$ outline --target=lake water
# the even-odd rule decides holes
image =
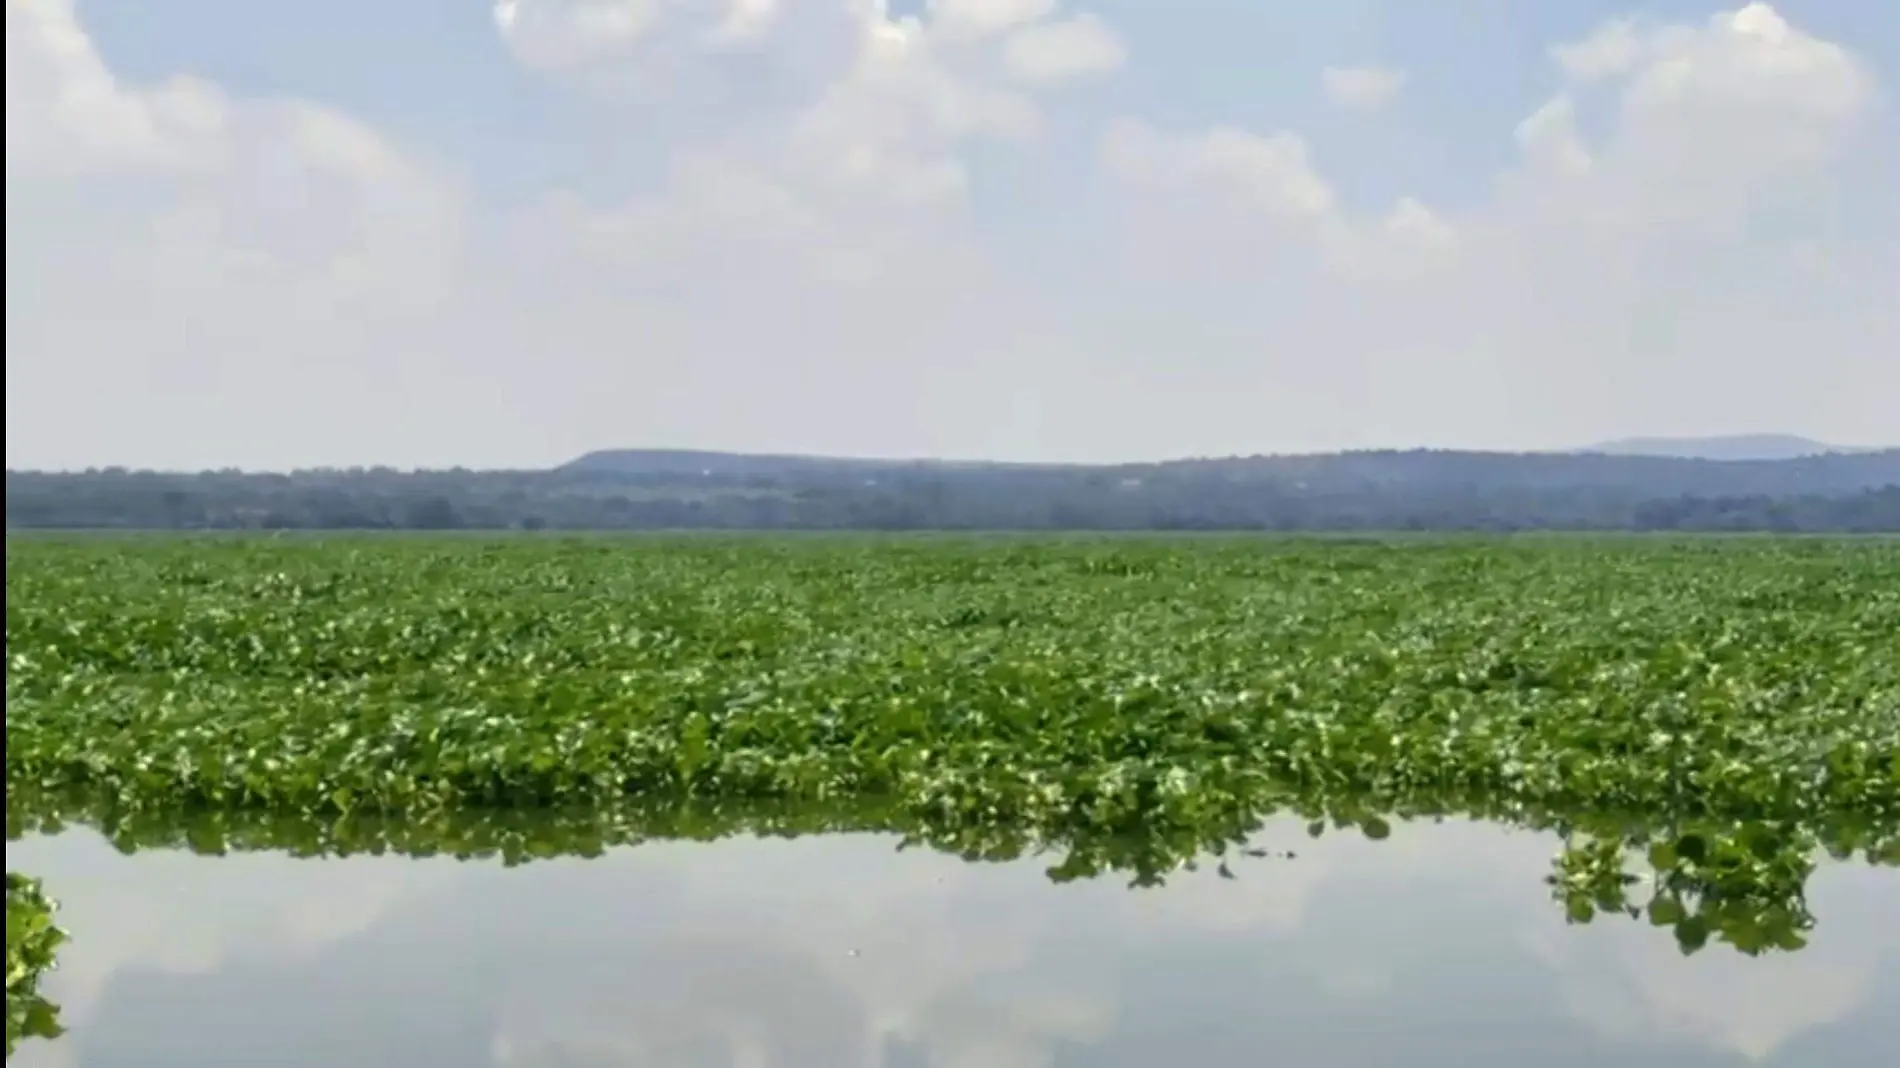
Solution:
[[[1384,842],[1342,832],[1312,839],[1290,822],[1271,824],[1225,878],[1211,865],[1140,891],[1114,876],[1056,885],[1044,873],[1052,859],[980,864],[857,835],[657,843],[523,865],[389,856],[310,860],[256,852],[214,858],[157,849],[122,855],[90,830],[9,842],[7,868],[42,877],[71,936],[43,990],[62,1006],[65,1037],[22,1045],[11,1065],[95,1068],[375,1068],[1038,1068],[1232,1065],[1684,1068],[1759,1064],[1822,1068],[1900,1066],[1900,869],[1824,862],[1807,887],[1817,924],[1805,949],[1750,957],[1718,942],[1685,956],[1670,929],[1618,913],[1571,925],[1544,880],[1560,842],[1550,835],[1461,822],[1400,824]]]

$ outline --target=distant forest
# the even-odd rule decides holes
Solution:
[[[1570,530],[1900,532],[1900,449],[1776,460],[1721,461],[1579,453],[1514,454],[1420,450],[1198,460],[1107,466],[852,460],[666,451],[603,451],[548,471],[348,469],[271,474],[218,471],[186,474],[109,469],[72,473],[6,472],[6,522],[9,529],[660,530],[1077,530],[1462,531]]]

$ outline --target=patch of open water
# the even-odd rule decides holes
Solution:
[[[1805,949],[1749,957],[1718,941],[1685,956],[1669,928],[1617,913],[1572,925],[1544,882],[1561,842],[1553,835],[1467,822],[1400,823],[1383,842],[1344,832],[1313,839],[1293,820],[1272,823],[1252,842],[1269,853],[1174,875],[1163,888],[1133,889],[1114,876],[1057,885],[1044,872],[1054,858],[979,864],[865,835],[656,843],[522,865],[391,856],[312,860],[261,852],[209,857],[162,849],[122,854],[89,829],[8,842],[7,868],[41,877],[71,935],[42,991],[60,1005],[67,1035],[24,1044],[10,1063],[21,1068],[609,1068],[1147,1068],[1154,1065],[1475,1068],[1708,1068],[1749,1065],[1862,1068],[1900,1064],[1900,871],[1824,860],[1807,887],[1817,924]]]

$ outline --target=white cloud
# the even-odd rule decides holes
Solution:
[[[755,40],[767,34],[784,12],[782,0],[729,0],[726,11],[712,33],[712,41],[722,44],[736,44]]]
[[[927,0],[926,8],[937,24],[951,34],[987,37],[1041,22],[1054,13],[1060,0]]]
[[[9,184],[24,169],[41,175],[82,174],[116,169],[171,170],[214,165],[230,119],[228,102],[216,87],[184,76],[141,92],[124,92],[76,21],[72,0],[35,0],[7,4],[6,143]]]
[[[571,67],[625,52],[652,32],[671,0],[495,0],[492,10],[497,27],[510,50],[522,63],[541,68]]]
[[[458,371],[444,353],[421,347],[390,360],[458,292],[464,259],[461,191],[346,114],[301,100],[234,99],[212,86],[181,78],[154,86],[123,86],[104,67],[75,20],[71,0],[22,0],[8,5],[7,345],[29,358],[8,362],[9,421],[22,412],[22,429],[9,433],[8,457],[53,433],[112,439],[127,462],[192,439],[254,440],[265,452],[282,436],[337,435],[357,420],[413,418],[412,402],[392,390]],[[33,427],[34,413],[58,410],[61,423]]]
[[[1082,13],[1061,21],[1028,25],[1015,30],[1006,41],[1005,58],[1011,72],[1025,81],[1048,82],[1109,73],[1119,69],[1127,59],[1126,47],[1118,34],[1098,16]]]
[[[1545,171],[1555,176],[1587,172],[1594,161],[1577,128],[1574,102],[1569,96],[1560,95],[1546,102],[1522,121],[1515,130],[1515,136],[1527,166]]]
[[[1620,18],[1603,23],[1582,40],[1561,44],[1551,49],[1551,55],[1565,72],[1576,79],[1593,80],[1625,74],[1643,61],[1647,48],[1643,23],[1631,18]]]
[[[1620,21],[1553,51],[1549,97],[1524,101],[1517,162],[1454,204],[1394,186],[1381,198],[1316,150],[1322,131],[1190,122],[1173,107],[1097,122],[1088,94],[1050,106],[1043,92],[1142,59],[1103,18],[1048,0],[944,0],[902,17],[875,0],[502,0],[493,10],[509,53],[602,116],[593,136],[638,146],[656,165],[504,206],[468,194],[482,179],[313,100],[254,98],[191,76],[133,84],[105,64],[67,0],[8,4],[8,455],[14,465],[401,463],[535,465],[593,447],[634,444],[1092,459],[1421,443],[1540,448],[1625,434],[1785,429],[1853,443],[1892,434],[1876,397],[1900,388],[1898,314],[1879,281],[1900,272],[1900,232],[1871,63],[1757,5],[1695,22]],[[1062,194],[1031,205],[1015,179],[1040,174]],[[1072,147],[1094,137],[1101,151],[1085,166]]]
[[[1328,67],[1322,71],[1322,85],[1328,96],[1337,103],[1349,107],[1367,110],[1380,108],[1394,100],[1404,86],[1407,79],[1405,72],[1392,68],[1376,66]]]
[[[1193,135],[1169,136],[1133,119],[1111,126],[1104,140],[1104,159],[1110,169],[1128,180],[1155,188],[1220,197],[1223,209],[1261,212],[1275,216],[1299,219],[1322,217],[1336,209],[1336,195],[1313,168],[1305,141],[1291,132],[1262,136],[1231,127],[1218,127]]]
[[[1269,287],[1289,286],[1264,300],[1284,299],[1317,310],[1312,300],[1366,299],[1352,284],[1413,279],[1442,261],[1459,243],[1455,226],[1415,198],[1403,197],[1382,217],[1359,217],[1346,210],[1337,191],[1320,174],[1305,139],[1288,131],[1262,135],[1232,127],[1217,127],[1194,133],[1165,133],[1133,119],[1110,126],[1101,144],[1105,169],[1138,191],[1142,202],[1129,208],[1131,244],[1166,252],[1156,257],[1162,276],[1141,275],[1149,286],[1254,287],[1248,280],[1270,278]]]
[[[1250,312],[1260,326],[1236,334],[1256,346],[1275,336],[1323,353],[1344,372],[1311,397],[1329,417],[1372,424],[1400,392],[1465,405],[1496,426],[1503,410],[1538,411],[1547,445],[1667,426],[1681,432],[1740,432],[1751,426],[1807,425],[1878,441],[1893,425],[1874,405],[1843,400],[1851,390],[1900,391],[1900,321],[1874,295],[1872,279],[1900,274],[1900,230],[1875,177],[1846,168],[1891,163],[1864,153],[1875,97],[1872,73],[1845,48],[1804,34],[1761,4],[1692,25],[1617,24],[1555,54],[1608,125],[1586,137],[1572,93],[1538,105],[1517,129],[1523,162],[1499,181],[1493,200],[1458,212],[1433,211],[1413,197],[1388,215],[1382,230],[1342,197],[1322,195],[1321,167],[1291,134],[1260,136],[1221,127],[1182,137],[1130,169],[1127,146],[1111,136],[1105,158],[1143,181],[1126,210],[1142,233],[1193,232],[1201,255],[1169,261],[1181,288]],[[1288,264],[1302,247],[1343,279],[1407,280],[1355,298],[1349,285],[1323,286]],[[1794,262],[1816,262],[1810,241],[1819,241],[1856,268],[1807,278]],[[1149,192],[1157,173],[1192,183],[1164,207]],[[1155,301],[1188,298],[1156,291],[1168,279],[1143,274]],[[1417,438],[1394,413],[1388,434]],[[1851,212],[1865,220],[1858,234],[1841,223]],[[1214,144],[1227,145],[1221,167],[1209,163]],[[1252,198],[1233,195],[1241,172]]]

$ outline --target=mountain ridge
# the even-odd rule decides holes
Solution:
[[[1517,451],[1418,447],[1218,456],[1191,456],[1157,460],[1096,462],[985,460],[654,448],[595,449],[550,470],[569,475],[714,476],[778,476],[824,472],[1064,472],[1068,473],[1173,470],[1195,467],[1309,468],[1327,464],[1352,466],[1372,461],[1411,458],[1447,458],[1491,464],[1515,460],[1538,467],[1558,458],[1610,461],[1752,465],[1821,460],[1834,457],[1900,456],[1900,447],[1838,447],[1795,435],[1741,435],[1709,438],[1625,438],[1567,451]]]
[[[773,456],[684,450],[624,450],[593,453],[555,469],[500,471],[317,470],[282,474],[219,472],[186,474],[110,469],[76,473],[7,472],[7,528],[361,529],[1244,530],[1734,530],[1900,532],[1900,449],[1764,460],[1725,460],[1580,452],[1494,453],[1418,449],[1092,465]]]
[[[1622,438],[1599,443],[1578,451],[1619,456],[1646,456],[1731,462],[1768,461],[1827,455],[1846,455],[1885,451],[1880,447],[1855,447],[1834,445],[1797,435],[1777,433],[1760,433],[1706,437],[1655,436]]]

